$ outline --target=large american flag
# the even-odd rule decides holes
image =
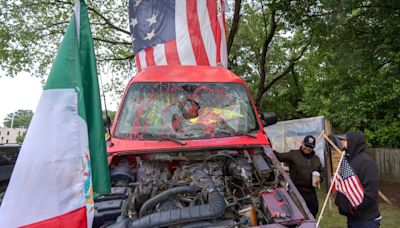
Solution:
[[[225,29],[224,0],[129,0],[129,24],[134,53],[136,56],[136,62],[139,71],[153,65],[205,65],[216,66],[218,65],[227,66],[227,57]]]
[[[336,177],[335,186],[336,190],[344,194],[351,203],[353,207],[357,206],[362,203],[364,196],[364,190],[360,181],[358,177],[348,162],[346,157],[344,157],[341,163],[340,169],[338,174]]]

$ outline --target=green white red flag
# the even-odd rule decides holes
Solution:
[[[87,6],[83,0],[77,0],[75,10],[61,44],[37,108],[30,125],[19,155],[0,209],[0,227],[92,227],[94,210],[93,205],[93,193],[104,194],[110,191],[109,173],[106,154],[100,98],[94,50],[88,15]]]

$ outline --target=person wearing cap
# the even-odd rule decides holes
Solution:
[[[312,183],[312,174],[315,170],[320,173],[322,172],[322,166],[320,161],[314,150],[316,141],[314,137],[308,134],[304,139],[299,149],[290,151],[286,153],[281,153],[274,151],[275,154],[279,161],[287,163],[289,166],[289,170],[290,176],[296,187],[306,202],[307,206],[315,218],[318,211],[319,204],[315,188]],[[322,181],[320,179],[318,182]]]
[[[381,216],[379,210],[378,198],[379,192],[379,172],[376,163],[367,153],[367,149],[364,135],[359,132],[348,132],[344,135],[338,135],[342,147],[346,152],[347,160],[357,176],[363,188],[363,195],[362,203],[355,207],[354,208],[345,195],[340,192],[336,191],[335,203],[338,207],[339,213],[347,217],[347,224],[349,228],[362,228],[367,227],[374,228],[380,226]]]

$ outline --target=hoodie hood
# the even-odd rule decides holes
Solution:
[[[346,133],[347,143],[347,154],[349,154],[349,158],[350,162],[355,156],[356,158],[358,155],[366,150],[366,145],[365,138],[363,134],[359,132],[348,132]]]

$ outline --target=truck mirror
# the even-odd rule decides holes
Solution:
[[[277,116],[275,112],[262,112],[261,115],[261,119],[264,127],[272,125],[276,123],[277,123]]]

